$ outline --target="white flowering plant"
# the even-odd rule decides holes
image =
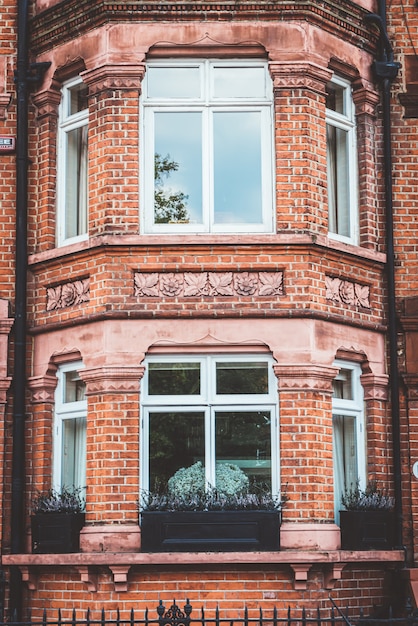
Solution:
[[[215,470],[216,488],[206,484],[204,465],[199,461],[188,467],[179,469],[168,481],[168,489],[165,493],[143,492],[140,499],[139,506],[141,510],[154,511],[192,511],[237,510],[281,510],[287,499],[286,497],[279,498],[271,494],[269,490],[259,486],[251,488],[249,478],[237,465],[229,463],[218,463]]]
[[[359,482],[358,480],[355,486],[345,490],[344,494],[342,495],[341,502],[346,510],[354,511],[377,510],[392,510],[394,506],[394,498],[389,496],[377,487],[376,481],[370,481],[364,490],[360,489]]]

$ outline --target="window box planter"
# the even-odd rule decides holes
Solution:
[[[32,552],[40,554],[51,553],[70,553],[79,551],[79,541],[80,533],[85,521],[85,513],[41,513],[32,515],[31,520],[32,542]]]
[[[264,510],[245,510],[239,511],[223,510],[221,511],[142,511],[141,516],[141,551],[147,552],[243,551],[262,551],[279,550],[280,544],[279,534],[280,522],[280,512]]]
[[[395,521],[394,512],[390,510],[365,510],[361,511],[349,510],[341,510],[340,515],[341,541],[341,548],[348,550],[371,550],[380,549],[382,550],[393,549],[395,544]]]

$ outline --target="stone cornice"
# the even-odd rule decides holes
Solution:
[[[274,90],[298,88],[304,88],[309,89],[325,96],[325,89],[326,83],[332,78],[332,71],[315,64],[306,62],[283,63],[277,62],[269,62],[269,68],[273,81]]]
[[[57,376],[48,374],[44,376],[31,377],[28,381],[28,387],[32,393],[32,404],[54,403],[54,395],[57,384]]]
[[[127,366],[119,365],[117,366],[105,366],[101,367],[84,369],[80,370],[79,375],[86,384],[86,396],[91,395],[107,393],[139,393],[140,381],[144,373],[144,367]]]
[[[324,0],[319,3],[303,0],[296,0],[291,3],[285,0],[251,2],[248,0],[238,3],[231,0],[220,2],[162,2],[155,0],[144,2],[137,0],[128,3],[114,3],[107,0],[64,0],[42,12],[32,20],[32,35],[31,46],[35,54],[39,54],[107,23],[126,22],[127,19],[139,22],[153,22],[172,21],[179,22],[249,20],[270,22],[274,20],[287,21],[305,21],[341,38],[346,37],[355,45],[372,53],[378,37],[373,29],[368,29],[364,22],[365,9],[348,0],[342,5],[340,0]]]
[[[331,395],[332,393],[332,382],[338,373],[338,368],[318,365],[304,364],[290,366],[282,365],[272,366],[278,379],[278,384],[279,392],[296,392],[319,391]]]
[[[386,375],[375,375],[371,373],[361,375],[360,380],[364,390],[364,400],[378,400],[387,401],[388,397],[388,391],[389,377]]]
[[[106,89],[132,90],[131,89],[140,91],[142,79],[145,73],[145,64],[127,65],[129,64],[121,65],[116,64],[114,65],[106,64],[91,70],[87,70],[81,73],[83,82],[89,86],[89,97]]]

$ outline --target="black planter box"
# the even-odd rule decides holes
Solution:
[[[345,511],[340,511],[341,545],[341,549],[354,550],[373,550],[378,549],[382,550],[393,549],[395,542],[395,519],[393,511],[380,510],[360,511]]]
[[[178,511],[174,512],[144,511],[141,515],[141,551],[146,552],[156,552],[237,551],[256,551],[279,550],[280,544],[279,534],[280,522],[280,513],[276,511],[253,510],[249,511]]]
[[[84,513],[48,513],[44,514],[36,514],[31,517],[32,543],[32,553],[70,553],[79,551],[79,541],[80,531],[84,525],[85,517]]]

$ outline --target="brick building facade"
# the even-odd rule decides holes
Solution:
[[[387,257],[387,170],[381,82],[374,73],[374,60],[381,58],[384,33],[365,17],[384,8],[374,0],[277,3],[118,3],[37,0],[31,7],[30,59],[45,64],[43,78],[30,89],[28,134],[28,316],[24,547],[16,553],[9,516],[13,500],[11,379],[14,350],[11,328],[14,297],[14,154],[0,154],[3,231],[0,281],[2,288],[0,367],[5,445],[0,466],[3,480],[2,561],[7,575],[18,568],[25,608],[117,608],[127,615],[132,605],[142,608],[183,596],[207,608],[239,613],[244,607],[330,609],[329,593],[355,616],[398,601],[415,590],[416,449],[418,316],[416,274],[417,64],[418,8],[413,0],[386,9],[388,34],[401,69],[391,80],[394,236],[401,446],[393,435]],[[274,493],[286,492],[278,551],[148,552],[142,549],[137,505],[142,491],[164,482],[178,469],[201,461],[208,483],[215,483],[218,465],[233,463],[252,479],[265,481]],[[396,496],[396,463],[400,462],[402,539],[386,550],[341,550],[339,507],[344,485],[372,480]],[[78,553],[31,553],[30,505],[37,492],[70,484],[85,487],[86,517]],[[14,3],[2,0],[7,18],[2,25],[0,113],[4,136],[17,133],[13,73],[16,63],[16,19]]]

